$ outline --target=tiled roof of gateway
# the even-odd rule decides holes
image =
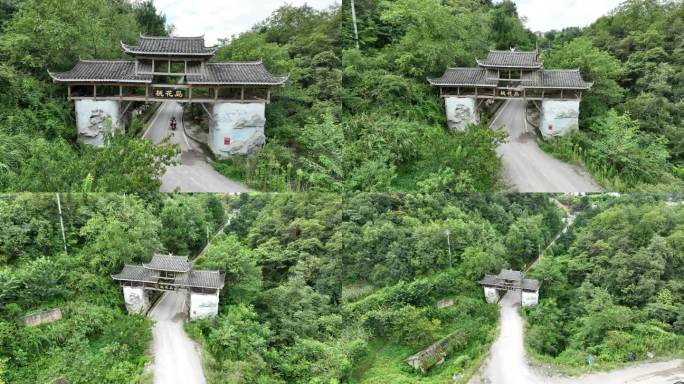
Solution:
[[[552,88],[566,88],[589,89],[594,85],[584,81],[579,70],[576,70],[545,70],[541,72],[541,82],[540,80],[541,87]]]
[[[191,264],[186,256],[160,255],[155,254],[149,263],[142,265],[146,268],[155,270],[159,270],[179,272],[186,272],[191,270]]]
[[[140,282],[144,282],[155,283],[158,281],[159,277],[158,273],[154,273],[154,271],[149,270],[141,266],[125,265],[122,271],[118,274],[111,276],[115,280],[133,281]]]
[[[498,276],[499,279],[510,280],[514,280],[519,281],[523,279],[523,274],[521,271],[507,270],[502,270]]]
[[[482,60],[478,60],[478,64],[482,66],[497,67],[526,68],[540,68],[544,65],[540,59],[537,51],[528,52],[514,51],[490,51],[486,59]]]
[[[151,55],[174,56],[212,56],[216,53],[217,47],[205,47],[205,42],[204,37],[145,37],[141,36],[138,41],[138,45],[129,45],[121,43],[123,49],[126,53],[134,55]]]
[[[533,279],[524,279],[522,282],[522,289],[526,291],[536,291],[540,289],[541,283],[539,280]]]
[[[429,79],[428,80],[431,84],[436,86],[447,85],[478,86],[489,86],[494,87],[497,85],[497,81],[493,79],[488,79],[486,75],[487,71],[480,68],[448,68],[441,78]]]
[[[176,279],[176,283],[183,286],[188,286],[200,288],[211,288],[220,289],[224,287],[225,281],[225,274],[218,271],[193,270]]]
[[[282,85],[287,81],[288,77],[277,77],[271,74],[265,67],[261,61],[256,62],[240,62],[210,63],[206,64],[206,71],[204,74],[188,75],[187,80],[189,84],[218,84],[225,83],[251,85]]]
[[[538,280],[534,279],[525,279],[522,272],[509,270],[502,270],[499,275],[485,275],[483,279],[479,283],[484,286],[506,289],[521,289],[527,291],[538,291],[542,283]],[[511,281],[514,283],[507,283]]]
[[[594,84],[586,82],[582,79],[579,70],[540,70],[533,73],[525,74],[521,86],[524,88],[545,88],[568,89],[590,89]],[[449,68],[441,78],[427,80],[434,86],[462,86],[493,87],[497,85],[497,81],[493,79],[487,79],[487,70],[480,68]]]
[[[191,270],[189,272],[178,275],[174,280],[173,285],[180,287],[206,288],[213,289],[222,289],[225,284],[225,274],[219,271]],[[141,266],[125,265],[122,271],[116,275],[112,275],[112,278],[117,281],[127,281],[149,283],[157,283],[160,278],[159,272]],[[169,284],[167,281],[163,284]]]
[[[49,73],[56,82],[117,82],[140,83],[152,83],[152,75],[136,75],[135,70],[135,62],[124,60],[82,60],[73,68],[70,71],[61,73]]]

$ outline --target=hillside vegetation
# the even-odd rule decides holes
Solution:
[[[283,7],[262,23],[226,42],[220,50],[219,57],[237,60],[262,58],[275,73],[290,73],[290,80],[281,91],[276,92],[267,110],[267,143],[262,151],[252,156],[240,157],[218,164],[217,168],[226,175],[244,180],[255,189],[271,191],[489,191],[501,189],[499,178],[501,164],[494,150],[504,137],[488,129],[484,123],[463,133],[449,133],[445,128],[445,117],[441,101],[426,82],[426,76],[435,74],[451,64],[472,64],[491,47],[513,45],[530,48],[534,46],[533,35],[525,31],[512,4],[493,5],[490,1],[473,0],[453,2],[407,0],[395,1],[358,0],[357,4],[362,38],[360,51],[352,47],[349,1],[328,11],[316,11],[308,7]]]
[[[142,315],[126,315],[121,290],[109,275],[119,272],[125,263],[141,263],[149,260],[154,252],[165,251],[193,255],[206,243],[206,230],[216,228],[223,221],[224,209],[222,202],[214,195],[192,196],[147,195],[143,197],[107,195],[61,195],[67,251],[64,251],[55,194],[23,194],[19,195],[0,195],[0,284],[0,383],[49,383],[61,377],[69,383],[136,383],[142,380],[144,366],[152,360],[148,353],[151,336],[151,322]],[[64,318],[55,322],[32,327],[24,326],[23,316],[53,308],[61,308]]]
[[[684,3],[679,0],[627,0],[608,16],[599,19],[586,29],[571,28],[560,32],[549,32],[540,43],[542,47],[552,47],[544,56],[548,68],[580,68],[586,80],[594,82],[594,88],[583,101],[579,134],[547,144],[547,149],[565,159],[584,162],[606,189],[613,191],[681,191],[684,187],[684,58]]]
[[[159,189],[161,173],[176,155],[177,147],[168,145],[156,146],[149,141],[119,133],[109,138],[109,146],[103,150],[78,144],[73,104],[67,102],[66,87],[53,84],[47,70],[56,72],[70,70],[80,59],[113,59],[122,57],[120,41],[134,42],[140,34],[166,34],[164,17],[158,15],[151,1],[133,2],[122,0],[0,0],[0,136],[0,191],[30,191],[154,191]],[[134,121],[135,127],[129,130],[133,134],[139,131],[140,121]]]
[[[634,196],[610,200],[592,208],[590,204],[581,203],[583,210],[572,230],[561,238],[552,253],[533,269],[532,275],[542,279],[544,283],[539,306],[527,310],[527,343],[532,351],[542,359],[572,369],[585,368],[588,354],[595,355],[596,366],[606,368],[636,360],[682,354],[684,348],[684,204],[668,205],[650,196]]]
[[[443,196],[367,194],[345,196],[324,194],[245,195],[231,204],[241,211],[222,236],[213,241],[206,254],[197,260],[198,267],[228,270],[229,285],[221,294],[222,304],[218,318],[189,323],[186,328],[206,348],[205,365],[210,383],[318,383],[341,382],[364,383],[442,383],[453,375],[471,369],[493,339],[498,315],[498,307],[485,303],[477,281],[485,274],[506,266],[520,268],[535,257],[539,248],[555,234],[561,224],[559,210],[542,195]],[[446,362],[424,375],[413,371],[403,360],[455,331],[457,338],[450,346]],[[454,306],[440,309],[434,307],[438,300],[455,298]]]

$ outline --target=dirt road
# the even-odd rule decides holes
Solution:
[[[229,179],[218,172],[208,163],[207,158],[198,144],[187,137],[183,130],[181,119],[181,106],[175,102],[164,102],[150,122],[143,138],[150,138],[154,143],[158,143],[168,136],[172,135],[171,143],[180,144],[182,152],[180,165],[169,167],[162,178],[161,192],[172,192],[177,190],[181,192],[229,192],[238,193],[251,191],[248,187],[238,182]],[[173,116],[177,117],[178,127],[174,132],[170,128],[170,121]]]
[[[185,316],[185,294],[176,292],[166,292],[150,313],[149,315],[155,322],[153,330],[153,350],[154,360],[153,367],[155,384],[206,384],[200,357],[199,348],[186,334],[183,327],[183,323]]]
[[[492,345],[489,356],[480,370],[469,383],[474,384],[486,383],[491,384],[635,384],[673,384],[679,380],[684,380],[684,361],[680,360],[641,364],[610,372],[594,373],[576,377],[550,376],[528,364],[527,357],[523,342],[523,321],[517,311],[520,304],[520,295],[509,291],[500,302],[501,313],[499,338]]]
[[[507,142],[500,146],[497,150],[502,159],[504,170],[504,181],[514,189],[520,192],[600,192],[601,188],[592,178],[587,171],[579,167],[567,164],[546,154],[537,144],[535,135],[532,128],[528,126],[526,119],[526,102],[521,100],[508,100],[491,124],[492,129],[508,131],[509,135]]]

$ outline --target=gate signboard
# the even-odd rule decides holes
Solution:
[[[166,99],[186,99],[186,89],[159,88],[153,88],[153,95],[155,98]]]
[[[510,97],[518,98],[522,97],[523,93],[519,90],[515,90],[504,88],[500,88],[497,90],[497,94],[501,97],[512,98]]]

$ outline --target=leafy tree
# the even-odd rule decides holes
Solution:
[[[492,11],[492,28],[493,38],[496,48],[500,50],[507,50],[513,48],[517,48],[521,50],[531,50],[535,48],[534,44],[535,39],[531,33],[525,29],[518,14],[517,7],[513,1],[509,0],[505,0],[496,5]]]
[[[114,273],[119,271],[125,263],[141,262],[161,248],[159,234],[161,225],[159,219],[143,208],[142,203],[139,199],[129,197],[124,201],[114,201],[108,204],[101,212],[97,212],[81,229],[80,234],[88,241],[83,253],[88,255],[87,259],[90,266],[99,273]]]
[[[169,31],[166,24],[166,16],[158,13],[152,0],[140,0],[134,4],[134,11],[137,22],[141,29],[141,32],[146,36],[167,36]]]
[[[587,118],[600,115],[623,100],[624,91],[617,81],[623,75],[624,71],[622,64],[608,53],[594,47],[589,39],[585,37],[580,37],[553,50],[544,56],[545,67],[553,68],[579,69],[584,79],[594,84],[591,92],[584,96],[582,101],[581,116],[582,122],[586,125]]]

